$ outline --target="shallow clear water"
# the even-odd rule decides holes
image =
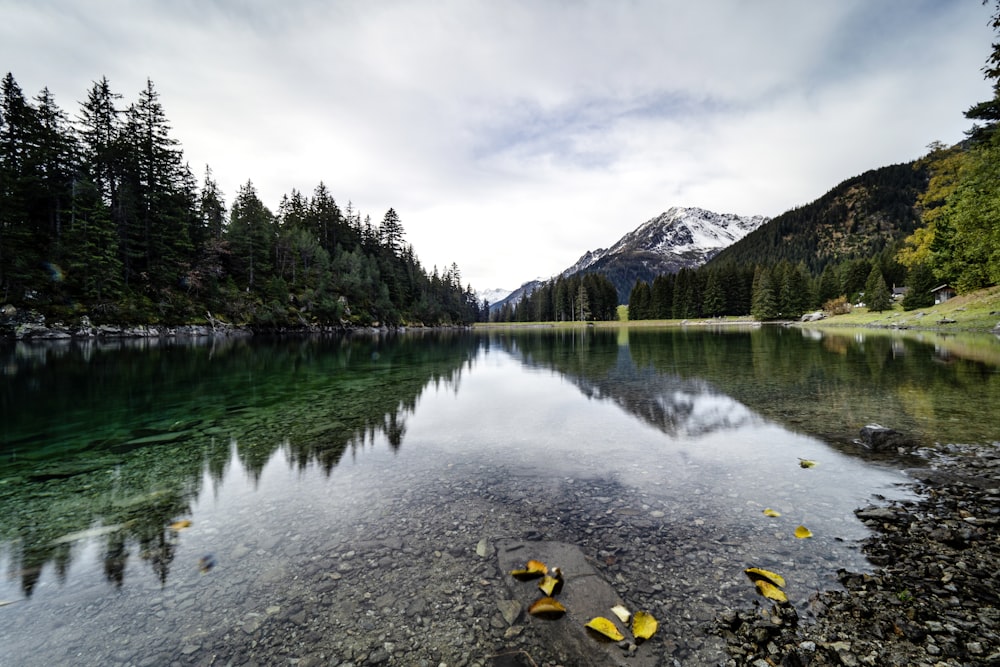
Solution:
[[[490,565],[476,558],[477,541],[508,537],[570,541],[606,562],[623,595],[652,602],[661,615],[681,608],[703,622],[717,606],[753,603],[741,568],[756,565],[783,570],[798,601],[834,583],[837,568],[866,569],[858,544],[868,533],[852,512],[878,496],[905,496],[904,462],[872,455],[850,442],[861,426],[874,420],[905,431],[921,442],[992,441],[1000,436],[995,406],[1000,395],[995,339],[983,338],[966,354],[934,341],[765,329],[723,332],[670,330],[420,334],[366,338],[152,344],[17,346],[3,351],[0,493],[0,664],[148,664],[237,660],[276,643],[266,623],[282,621],[298,639],[261,657],[289,660],[322,644],[322,656],[365,663],[357,645],[372,634],[372,646],[436,644],[434,656],[485,655],[490,629],[478,621],[458,638],[411,631],[446,615],[457,584],[435,580],[451,566],[488,579]],[[490,595],[476,599],[474,613],[493,614]],[[799,523],[814,531],[809,541],[790,537]],[[782,512],[778,519],[762,516],[765,506]],[[816,468],[801,469],[799,458],[818,461]],[[409,567],[428,572],[423,578],[406,576]],[[373,587],[371,577],[399,583]],[[683,588],[669,572],[683,572]]]

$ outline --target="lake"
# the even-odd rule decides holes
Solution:
[[[807,618],[812,593],[837,586],[837,570],[869,571],[859,543],[870,534],[852,510],[886,498],[907,498],[909,459],[869,451],[853,442],[862,426],[873,421],[901,430],[919,443],[992,442],[1000,436],[1000,344],[996,337],[813,330],[769,326],[730,330],[614,328],[420,332],[310,339],[83,342],[9,345],[1,349],[0,508],[0,665],[110,664],[485,665],[497,654],[519,650],[541,664],[557,655],[540,641],[532,615],[504,616],[510,576],[498,569],[495,549],[502,540],[555,541],[576,545],[627,605],[656,615],[661,629],[637,651],[662,664],[714,664],[722,649],[708,631],[718,611],[762,602],[742,570],[756,565],[784,574],[790,601]],[[813,532],[810,539],[793,536],[800,524]]]

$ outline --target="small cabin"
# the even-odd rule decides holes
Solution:
[[[955,290],[947,284],[945,284],[930,290],[934,297],[934,305],[942,303],[956,296]]]
[[[892,299],[895,301],[899,301],[903,299],[907,294],[909,290],[909,287],[903,286],[895,286],[895,284],[892,288]]]

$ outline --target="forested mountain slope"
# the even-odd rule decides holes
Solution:
[[[849,259],[873,257],[890,244],[903,241],[920,223],[916,200],[927,185],[928,175],[923,167],[911,162],[874,169],[844,181],[813,202],[781,214],[716,255],[708,264],[715,266],[731,263],[741,266],[772,265],[784,260],[795,264],[802,262],[815,275],[820,274],[826,265]]]

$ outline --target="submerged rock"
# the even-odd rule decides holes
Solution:
[[[908,447],[914,444],[913,440],[901,432],[873,423],[862,427],[860,431],[860,443],[865,446],[875,451],[884,451],[896,449],[900,447]]]
[[[565,660],[566,664],[600,667],[619,665],[639,667],[657,665],[658,657],[651,651],[643,651],[641,647],[631,652],[625,652],[613,642],[601,642],[586,631],[585,623],[598,616],[612,616],[611,608],[622,603],[622,598],[615,589],[592,565],[578,546],[566,543],[545,541],[505,541],[498,544],[498,558],[501,572],[506,573],[505,580],[513,598],[528,607],[542,596],[535,581],[524,581],[508,575],[510,571],[523,568],[527,560],[538,560],[561,570],[566,582],[556,597],[567,611],[561,618],[553,620],[529,616],[526,622],[543,643],[552,649]],[[619,626],[627,634],[628,628]]]

